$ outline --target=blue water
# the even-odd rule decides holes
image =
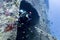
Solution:
[[[60,40],[60,0],[49,0],[49,8],[50,6],[48,15],[51,22],[53,22],[53,23],[50,28],[51,29],[51,33],[55,36],[56,36],[58,40]]]

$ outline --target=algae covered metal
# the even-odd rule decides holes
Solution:
[[[18,1],[20,0],[0,0],[0,40],[9,40],[9,39],[13,40],[17,39],[16,38],[17,33],[16,35],[17,32],[17,28],[16,21],[18,21],[19,15],[19,2]],[[12,39],[12,38],[13,38],[14,39]]]

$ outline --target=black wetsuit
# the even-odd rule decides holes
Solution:
[[[39,16],[38,13],[34,7],[29,3],[25,1],[21,1],[20,5],[20,9],[26,10],[25,11],[29,14],[30,11],[31,13],[30,18],[32,19],[30,21],[26,21],[29,19],[26,17],[20,17],[18,22],[17,31],[17,36],[16,40],[32,40],[33,36],[34,38],[36,34],[36,31],[34,27],[34,25],[36,25],[37,24],[39,20]],[[21,23],[25,23],[20,27],[19,27]]]

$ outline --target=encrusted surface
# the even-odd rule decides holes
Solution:
[[[16,35],[17,32],[17,25],[15,25],[15,22],[18,21],[19,15],[19,2],[17,3],[18,0],[1,0],[0,3],[0,40],[10,40],[8,39],[15,40],[16,38],[17,33]]]

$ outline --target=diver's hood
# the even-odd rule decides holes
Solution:
[[[27,1],[21,1],[19,10],[20,10],[20,14],[28,14],[28,16],[31,19],[31,24],[36,24],[38,21],[39,20],[39,16],[38,13],[35,8],[29,3]],[[23,21],[24,23],[25,21]],[[24,20],[24,19],[23,19]]]

